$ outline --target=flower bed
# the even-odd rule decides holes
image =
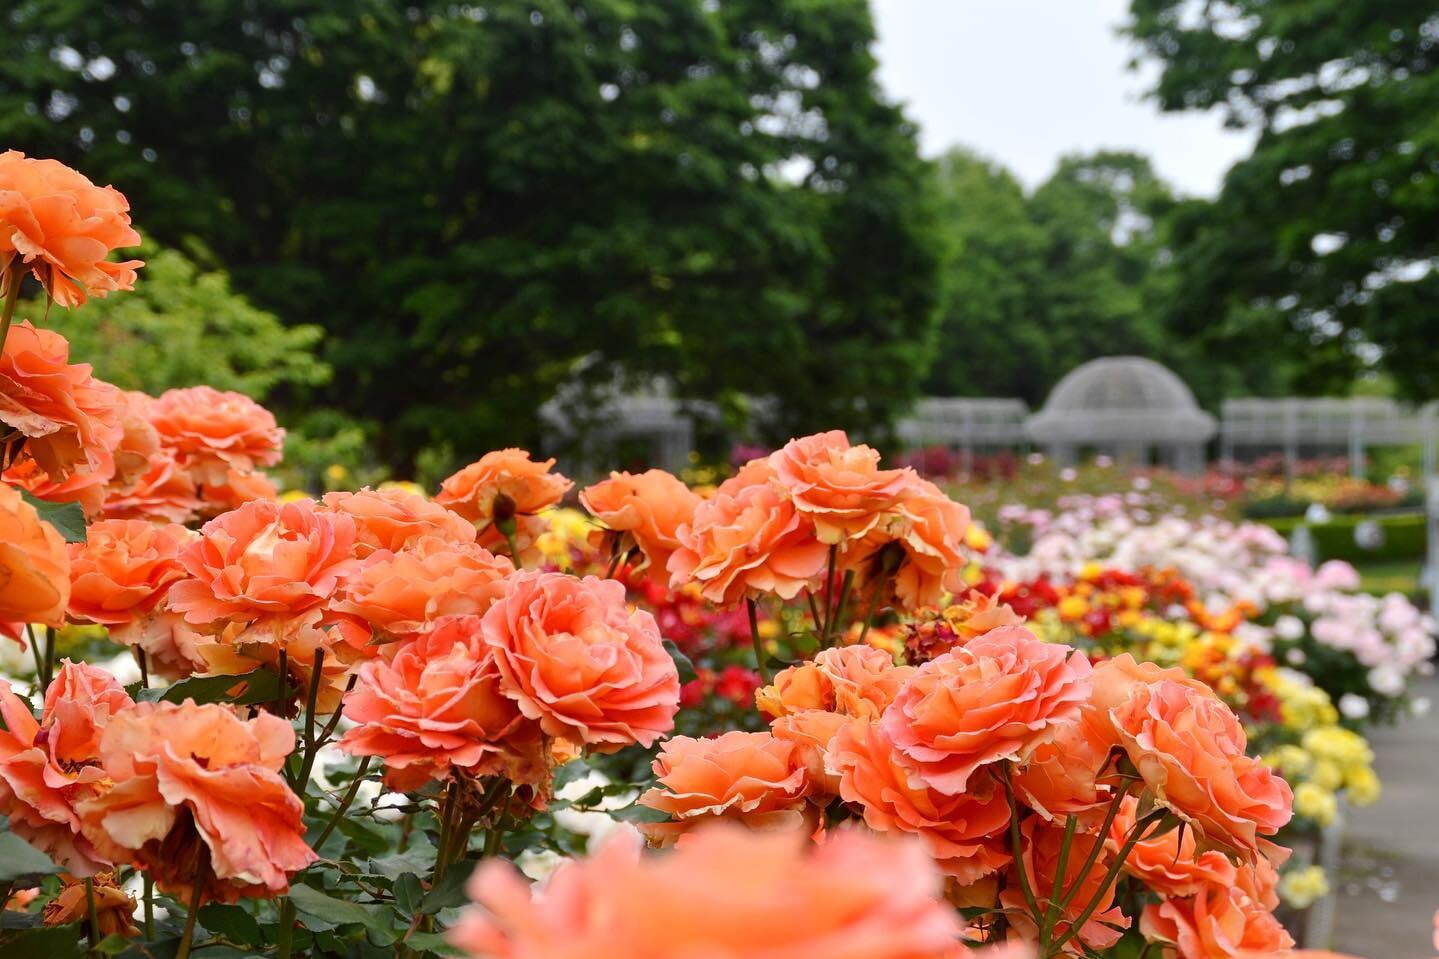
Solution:
[[[562,508],[575,484],[520,449],[492,451],[445,479],[433,499],[405,486],[278,497],[261,471],[280,461],[283,431],[246,397],[197,387],[153,398],[119,392],[70,359],[64,339],[12,317],[27,274],[61,305],[133,286],[141,263],[108,261],[109,250],[136,242],[123,197],[55,164],[0,155],[0,422],[5,423],[0,501],[0,615],[16,681],[0,683],[0,949],[9,954],[161,955],[623,957],[1002,957],[1286,955],[1294,944],[1275,912],[1315,880],[1280,870],[1294,813],[1321,823],[1340,789],[1357,801],[1376,788],[1358,726],[1398,709],[1433,625],[1398,603],[1359,603],[1342,568],[1298,567],[1257,527],[1145,525],[1124,512],[1049,516],[1026,557],[1008,554],[941,488],[835,431],[792,440],[702,494],[662,471],[617,474],[577,492],[583,512]]]

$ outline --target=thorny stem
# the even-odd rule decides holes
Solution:
[[[208,864],[202,859],[200,864],[197,868],[194,881],[194,887],[175,959],[187,959],[190,953],[197,916],[204,885],[204,873]]]
[[[1094,896],[1085,908],[1069,925],[1069,930],[1052,944],[1050,955],[1057,955],[1065,944],[1077,935],[1101,905],[1110,888],[1114,883],[1134,846],[1141,840],[1151,824],[1156,823],[1167,814],[1167,810],[1161,808],[1138,820],[1102,880]],[[1096,841],[1096,846],[1103,845],[1103,833]],[[1080,880],[1088,873],[1080,873]],[[1080,884],[1077,879],[1074,889]]]
[[[1038,921],[1040,914],[1037,901],[1030,883],[1023,857],[1022,837],[1018,809],[1011,780],[1009,762],[999,763],[1001,782],[1003,786],[1010,814],[1010,841],[1017,878],[1027,905]]]
[[[7,280],[7,287],[3,303],[0,307],[0,352],[3,352],[3,348],[8,335],[16,308],[25,270],[18,255],[9,268]]]
[[[279,924],[277,932],[276,949],[277,959],[290,959],[292,951],[293,938],[296,921],[296,909],[291,898],[287,895],[281,904],[279,916]]]
[[[90,949],[94,949],[100,939],[94,889],[93,878],[88,877],[84,880],[85,888],[88,930],[87,937]]]
[[[1039,950],[1042,955],[1047,946],[1050,933],[1060,915],[1059,900],[1067,874],[1067,868],[1073,840],[1078,824],[1077,816],[1070,814],[1067,818],[1058,858],[1054,880],[1049,894],[1047,906],[1039,924]],[[1100,836],[1096,841],[1102,843],[1104,837]]]
[[[152,878],[147,872],[143,877],[143,909],[145,936],[147,940],[154,940],[154,887]]]
[[[876,613],[880,594],[885,581],[882,576],[876,576],[874,586],[872,587],[858,642],[860,645],[864,644]]]

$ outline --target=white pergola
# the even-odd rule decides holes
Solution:
[[[580,475],[605,465],[603,455],[591,455],[597,450],[604,450],[620,440],[641,440],[648,448],[647,465],[678,473],[689,465],[689,457],[694,448],[694,420],[696,416],[713,418],[718,415],[710,404],[683,404],[670,394],[665,384],[656,383],[643,392],[624,392],[618,389],[603,389],[583,400],[579,392],[561,389],[559,396],[541,406],[540,417],[556,441],[551,445],[563,450],[566,469]]]
[[[1223,402],[1220,435],[1222,459],[1231,463],[1240,449],[1277,449],[1283,452],[1287,475],[1292,477],[1295,463],[1306,450],[1346,451],[1353,475],[1362,475],[1366,450],[1371,447],[1417,445],[1423,448],[1423,475],[1432,476],[1436,466],[1436,447],[1439,443],[1439,419],[1433,403],[1410,411],[1391,399],[1374,397],[1337,397],[1303,398],[1236,398]]]
[[[1028,443],[1023,424],[1030,410],[1022,400],[1001,398],[930,397],[919,400],[911,413],[897,424],[897,437],[908,447],[943,446],[959,449],[961,456],[961,469],[966,471],[970,468],[975,450],[1011,449]]]
[[[1069,372],[1054,387],[1041,410],[1025,422],[1028,437],[1058,463],[1071,465],[1085,449],[1105,453],[1120,461],[1141,464],[1162,463],[1182,472],[1196,472],[1203,469],[1205,445],[1217,430],[1214,418],[1199,408],[1190,389],[1175,373],[1158,363],[1143,357],[1118,356],[1091,360]]]

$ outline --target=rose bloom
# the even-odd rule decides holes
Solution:
[[[446,507],[407,490],[395,487],[376,489],[365,488],[355,492],[336,491],[324,494],[321,501],[325,508],[350,515],[354,520],[357,532],[356,551],[361,558],[379,550],[397,552],[423,538],[436,537],[458,545],[475,542],[476,531],[473,525]]]
[[[113,452],[115,470],[109,482],[113,489],[125,489],[136,483],[150,470],[150,460],[160,452],[161,446],[158,432],[150,422],[150,412],[154,399],[141,391],[120,391],[117,418],[121,428],[120,439]]]
[[[70,591],[69,558],[64,540],[54,527],[40,519],[36,510],[14,488],[0,484],[0,622],[37,623],[57,627],[63,624]]]
[[[889,601],[901,608],[911,610],[938,604],[946,592],[956,592],[963,586],[962,571],[966,560],[961,548],[971,519],[967,508],[953,501],[932,483],[917,476],[910,476],[898,501],[865,536],[845,551],[842,566],[856,573],[856,587],[862,595],[877,578],[893,580],[887,588]]]
[[[788,601],[813,582],[826,565],[828,548],[816,538],[812,522],[798,512],[782,492],[766,482],[725,491],[723,486],[715,495],[697,506],[692,521],[678,530],[679,547],[667,562],[674,589],[693,581],[704,598],[719,606],[732,606],[749,596],[774,594]]]
[[[69,344],[62,335],[21,322],[12,325],[0,356],[0,422],[25,436],[24,455],[34,460],[51,481],[59,482],[81,467],[92,469],[92,453],[114,449],[124,434],[116,411],[122,400],[116,387],[95,378],[90,365],[69,363]]]
[[[1137,878],[1161,896],[1171,898],[1195,895],[1208,886],[1229,886],[1235,883],[1237,874],[1235,865],[1219,850],[1210,849],[1200,852],[1194,830],[1170,829],[1153,838],[1141,840],[1133,846],[1125,861],[1124,872]],[[1130,797],[1124,800],[1119,814],[1112,824],[1107,843],[1108,850],[1115,855],[1122,848],[1136,822],[1137,799]]]
[[[1288,784],[1261,761],[1245,754],[1247,739],[1236,715],[1211,690],[1167,680],[1134,686],[1123,704],[1109,711],[1120,741],[1157,801],[1191,823],[1209,844],[1250,856],[1260,848],[1260,836],[1276,833],[1292,816],[1292,795]]]
[[[679,546],[678,529],[691,521],[701,498],[678,479],[664,470],[652,469],[642,473],[612,472],[608,479],[587,487],[580,494],[581,505],[611,530],[630,534],[646,559],[651,577],[668,580],[667,565],[670,557]]]
[[[113,291],[132,289],[141,260],[111,262],[107,258],[112,250],[139,245],[141,238],[131,225],[128,200],[111,186],[97,187],[82,174],[53,159],[29,158],[17,150],[0,153],[0,297],[6,293],[16,261],[33,275],[55,302],[66,308],[83,304],[89,296],[104,297]]]
[[[523,717],[515,703],[503,694],[492,650],[483,642],[479,616],[454,616],[442,620],[430,631],[403,642],[393,660],[370,660],[360,667],[358,684],[345,696],[345,716],[356,724],[340,739],[340,748],[354,755],[380,756],[384,761],[386,784],[399,791],[415,791],[431,779],[444,780],[457,773],[469,776],[501,775],[518,782],[540,782],[547,774],[538,726]]]
[[[207,386],[168,390],[156,398],[150,408],[150,419],[164,446],[174,452],[179,463],[201,485],[226,486],[230,469],[245,474],[278,463],[281,458],[285,431],[277,426],[274,415],[250,398],[238,392],[216,390]]]
[[[326,602],[355,564],[350,558],[355,538],[354,521],[347,515],[317,510],[314,501],[299,500],[282,504],[256,500],[205,524],[199,538],[182,550],[179,560],[191,577],[173,585],[169,604],[192,624],[201,625],[225,619],[252,619],[267,615],[294,615]]]
[[[894,699],[902,684],[916,671],[911,666],[896,666],[891,655],[875,647],[857,645],[823,650],[810,661],[781,670],[770,685],[759,690],[756,695],[757,708],[769,716],[778,717],[805,710],[824,710],[855,718],[875,720]]]
[[[78,878],[70,877],[56,896],[45,905],[42,914],[42,923],[48,927],[88,921],[90,900],[93,896],[98,939],[114,935],[129,938],[138,937],[141,932],[132,921],[137,905],[134,899],[116,884],[113,873],[106,872],[96,875],[89,886]]]
[[[839,795],[847,802],[861,805],[865,824],[878,832],[909,832],[921,837],[940,868],[962,885],[968,885],[1004,867],[1010,860],[1003,834],[1011,821],[1006,796],[991,777],[976,777],[964,792],[949,797],[928,787],[886,739],[878,726],[862,722],[849,723],[835,737],[829,749],[829,762],[840,778]]]
[[[444,480],[434,501],[452,510],[476,526],[481,544],[493,550],[506,542],[502,531],[495,526],[496,522],[514,518],[517,526],[517,544],[523,553],[544,529],[536,514],[558,504],[573,484],[567,477],[551,472],[555,460],[531,461],[529,452],[516,448],[508,448],[491,452]]]
[[[1077,717],[1080,706],[1089,696],[1090,664],[1083,654],[1065,645],[1042,642],[1020,627],[1005,627],[972,640],[969,644],[922,665],[905,683],[880,720],[887,737],[916,768],[918,776],[939,792],[952,795],[963,791],[970,776],[988,763],[1025,758],[1036,746],[1053,737],[1056,727]]]
[[[882,514],[896,505],[914,477],[913,470],[882,470],[878,468],[880,454],[868,445],[852,446],[844,432],[836,430],[792,440],[769,457],[777,483],[788,492],[796,509],[811,517],[820,541],[830,545],[863,536],[880,521]]]
[[[699,823],[717,818],[731,819],[753,828],[799,828],[805,824],[803,809],[809,780],[793,743],[778,739],[767,732],[730,731],[713,738],[673,737],[664,743],[652,766],[660,785],[642,794],[639,803],[668,814],[674,822],[648,825],[644,831],[652,840],[670,842]]]
[[[672,959],[679,956],[735,959],[941,959],[959,947],[960,919],[937,898],[941,879],[922,847],[844,830],[815,846],[800,831],[754,832],[727,825],[711,825],[695,831],[673,853],[642,858],[632,834],[617,833],[589,858],[563,864],[542,887],[533,890],[508,863],[492,860],[481,865],[469,882],[469,893],[479,904],[466,910],[450,934],[450,941],[468,955],[508,959],[569,959],[580,956],[622,956],[628,959]]]
[[[483,615],[504,592],[506,578],[515,572],[510,559],[496,555],[473,543],[462,543],[428,535],[394,553],[387,550],[372,553],[344,582],[333,610],[362,619],[367,628],[397,637],[422,631],[445,615]]]
[[[40,721],[34,719],[27,704],[12,692],[8,683],[0,682],[0,812],[9,817],[9,829],[37,846],[75,875],[88,876],[101,869],[107,860],[79,831],[80,821],[74,805],[104,786],[104,775],[96,764],[101,735],[111,719],[134,704],[112,675],[96,667],[64,661],[47,691]]]
[[[101,771],[114,784],[106,791],[78,805],[84,835],[109,859],[145,870],[163,890],[186,902],[193,893],[198,873],[202,899],[232,902],[243,896],[266,898],[288,891],[288,875],[307,866],[317,858],[304,841],[303,805],[280,774],[286,757],[295,749],[295,737],[289,723],[267,712],[243,721],[229,706],[143,702],[111,718],[100,739]]]
[[[172,451],[163,449],[152,456],[144,472],[132,482],[123,486],[109,486],[105,489],[101,512],[107,519],[139,519],[157,522],[188,523],[199,515],[202,504],[193,478],[179,466]]]
[[[1102,851],[1089,871],[1083,869],[1095,844],[1103,842],[1103,838],[1077,831],[1072,837],[1062,879],[1058,885],[1062,896],[1077,885],[1079,890],[1061,911],[1050,941],[1068,933],[1081,914],[1100,891],[1113,860]],[[1031,817],[1021,826],[1023,858],[1027,876],[1042,909],[1046,907],[1055,888],[1065,829]],[[1117,943],[1131,923],[1115,902],[1115,884],[1107,884],[1098,908],[1062,949],[1063,954],[1078,956],[1090,951],[1100,953]],[[1016,877],[1012,875],[1000,895],[1000,901],[1011,921],[1011,935],[1029,943],[1037,941],[1037,930]]]
[[[1252,867],[1239,867],[1232,883],[1220,885],[1204,885],[1197,894],[1186,898],[1168,898],[1145,907],[1140,919],[1140,929],[1146,939],[1171,944],[1179,959],[1233,959],[1253,953],[1268,956],[1285,953],[1295,945],[1293,939],[1272,913],[1278,902],[1272,891],[1272,882],[1277,879],[1269,866],[1266,874],[1256,873]]]
[[[278,499],[278,490],[273,481],[262,471],[225,470],[222,480],[197,486],[201,502],[199,513],[201,518],[210,518],[221,515],[250,502]]]
[[[137,520],[103,520],[89,526],[85,543],[69,543],[71,591],[67,612],[72,620],[113,626],[129,623],[153,609],[164,596],[171,584],[186,575],[178,560],[179,551],[195,536],[190,530],[176,524],[159,525]]]
[[[675,664],[664,647],[652,614],[627,608],[625,587],[620,582],[555,573],[521,572],[507,578],[504,596],[492,605],[482,620],[485,641],[493,648],[504,691],[518,702],[522,714],[539,721],[547,735],[609,751],[635,742],[647,746],[671,729],[678,706],[680,685]]]
[[[1063,820],[1070,814],[1077,815],[1085,826],[1097,829],[1116,788],[1120,785],[1115,775],[1100,776],[1100,771],[1105,768],[1113,744],[1105,736],[1105,730],[1092,709],[1084,708],[1076,719],[1056,726],[1052,739],[1037,746],[1031,753],[1026,762],[1014,771],[1013,785],[1019,799],[1047,821]]]

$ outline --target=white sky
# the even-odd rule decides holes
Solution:
[[[921,151],[930,157],[960,143],[1004,163],[1029,187],[1048,177],[1062,153],[1124,147],[1150,155],[1159,174],[1187,194],[1213,195],[1230,164],[1248,153],[1252,134],[1223,130],[1219,114],[1163,114],[1140,96],[1146,88],[1144,75],[1127,69],[1130,47],[1115,31],[1127,8],[1127,0],[873,0],[882,86],[921,127]]]

